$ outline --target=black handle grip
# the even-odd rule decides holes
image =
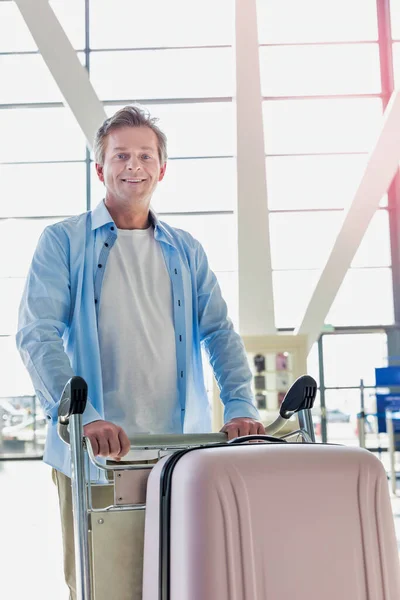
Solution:
[[[318,387],[316,382],[310,375],[303,375],[296,380],[288,391],[280,407],[280,416],[286,419],[290,418],[295,413],[306,409],[311,410],[313,407]]]
[[[74,414],[83,414],[86,407],[88,392],[88,387],[86,381],[82,378],[78,376],[74,376],[69,380],[65,386],[62,394],[58,411],[58,419],[61,424],[68,425],[70,416]]]
[[[249,435],[241,437],[237,437],[227,442],[230,444],[239,444],[244,443],[248,441],[258,440],[266,442],[281,443],[287,443],[286,440],[272,436],[259,434]]]

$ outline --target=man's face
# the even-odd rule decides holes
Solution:
[[[147,127],[123,127],[110,132],[105,141],[104,165],[96,165],[96,170],[99,178],[104,184],[106,188],[106,199],[114,203],[146,208],[150,203],[154,191],[159,181],[163,179],[167,164],[161,165],[158,152],[158,142],[157,137],[153,130]]]

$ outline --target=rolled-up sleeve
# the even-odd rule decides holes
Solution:
[[[35,390],[47,418],[53,422],[57,421],[58,404],[65,385],[69,379],[75,375],[64,347],[63,336],[70,324],[72,313],[71,288],[68,249],[68,240],[66,234],[55,226],[50,226],[44,230],[36,248],[28,275],[19,309],[18,331],[16,337],[16,343],[23,362],[29,373]],[[84,416],[84,424],[102,418],[89,401]]]
[[[248,417],[260,420],[260,414],[254,404],[251,383],[252,377],[242,339],[234,329],[232,323],[227,314],[227,306],[222,296],[219,284],[215,275],[209,267],[207,257],[201,245],[197,242],[196,256],[197,293],[200,339],[207,354],[220,390],[220,396],[224,406],[224,422],[236,417]]]

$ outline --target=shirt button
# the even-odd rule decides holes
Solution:
[[[96,305],[98,301],[98,300],[96,298],[94,301]]]
[[[98,264],[98,268],[102,268],[102,264]]]
[[[113,232],[114,230],[114,226],[111,226],[110,228]]]
[[[110,245],[107,243],[104,244],[106,248],[107,247]]]

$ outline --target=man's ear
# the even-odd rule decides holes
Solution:
[[[164,177],[166,171],[167,165],[167,163],[164,163],[160,170],[160,173],[158,181],[161,182]]]
[[[95,166],[98,177],[100,181],[104,183],[104,175],[103,166],[97,163],[96,162]]]

